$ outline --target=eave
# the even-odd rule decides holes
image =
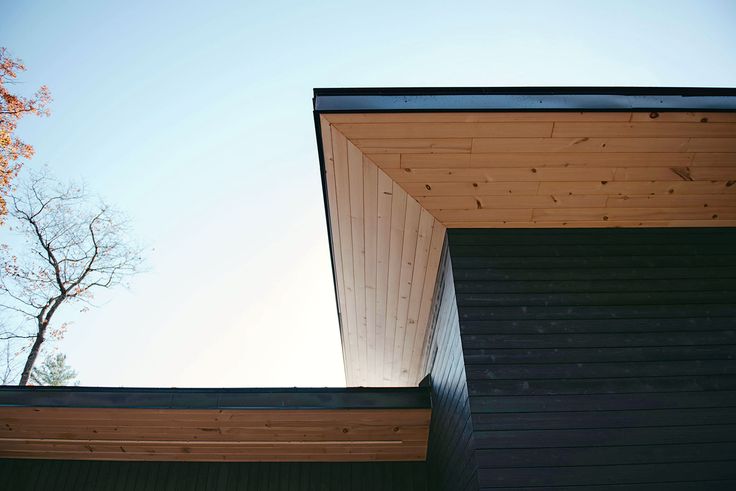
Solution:
[[[429,351],[436,275],[445,228],[711,227],[736,227],[736,90],[727,88],[568,88],[315,89],[314,107],[336,294],[348,385],[413,386],[425,375],[432,356]]]
[[[428,388],[378,389],[158,389],[63,387],[33,387],[23,388],[2,386],[0,392],[0,458],[28,458],[82,460],[134,460],[259,462],[420,461],[425,460],[431,412]]]

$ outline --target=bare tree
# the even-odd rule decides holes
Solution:
[[[17,366],[15,362],[16,354],[11,351],[11,343],[9,340],[5,342],[5,346],[0,357],[0,385],[8,385],[12,383],[16,375]]]
[[[82,187],[57,181],[45,173],[31,175],[10,198],[9,214],[14,222],[13,230],[20,232],[25,241],[17,254],[12,254],[12,248],[5,246],[0,266],[0,308],[23,316],[33,327],[6,334],[6,338],[25,340],[31,345],[18,385],[26,385],[46,336],[62,334],[66,325],[51,322],[61,305],[79,302],[90,302],[95,291],[114,287],[139,270],[141,263],[141,250],[131,245],[128,238],[126,221],[107,205],[91,198]]]

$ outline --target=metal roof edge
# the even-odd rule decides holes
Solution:
[[[0,407],[131,408],[170,409],[375,409],[418,409],[430,407],[429,389],[425,387],[369,388],[362,387],[350,388],[129,388],[103,387],[28,387],[0,386]]]
[[[436,112],[457,111],[461,112],[496,111],[736,111],[736,88],[715,87],[514,87],[436,88],[314,88],[314,111],[320,113],[353,112]]]

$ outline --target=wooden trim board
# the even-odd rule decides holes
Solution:
[[[242,410],[210,409],[196,410],[174,409],[25,407],[0,407],[0,458],[26,458],[92,460],[236,461],[244,462],[356,461],[424,461],[426,456],[431,409],[388,409]]]

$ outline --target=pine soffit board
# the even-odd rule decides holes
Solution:
[[[348,113],[320,114],[320,121],[333,256],[346,372],[348,385],[389,386],[415,385],[423,376],[426,365],[432,300],[445,228],[496,227],[681,227],[736,226],[736,113],[732,112],[482,112]]]
[[[327,461],[424,461],[426,457],[431,410],[427,408],[405,409],[269,409],[251,410],[224,409],[81,408],[75,407],[0,407],[0,458],[23,458],[79,460],[181,461],[282,462]]]

